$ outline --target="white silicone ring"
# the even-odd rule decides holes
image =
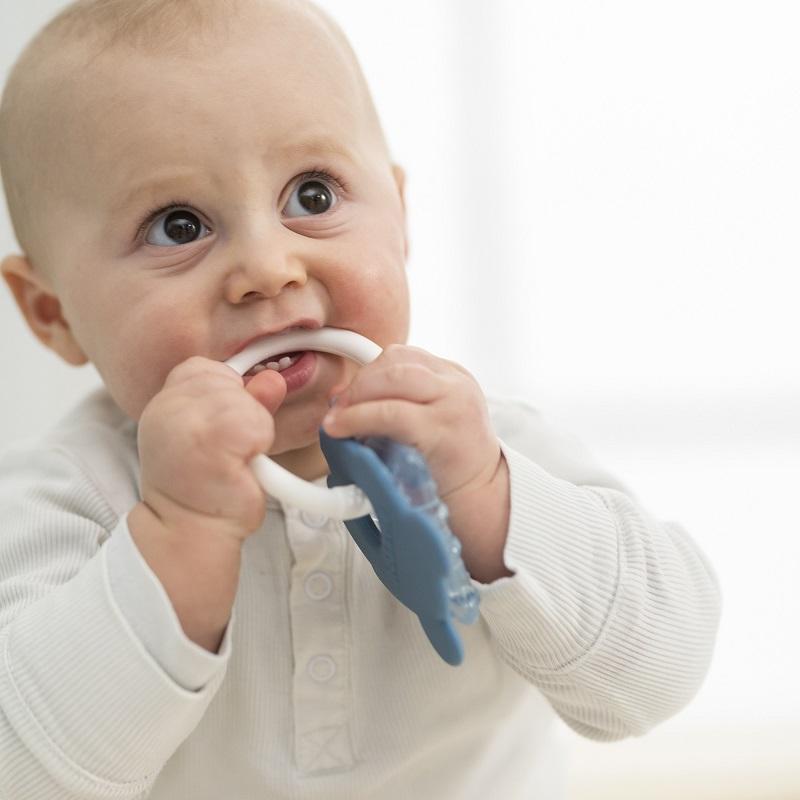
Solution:
[[[262,453],[251,460],[250,465],[264,491],[289,505],[336,520],[346,520],[361,517],[373,511],[370,501],[361,489],[354,485],[331,488],[320,487],[298,477],[276,463]],[[317,350],[347,357],[361,364],[372,362],[382,351],[380,347],[369,339],[349,330],[330,328],[323,328],[316,330],[297,330],[275,336],[265,337],[254,342],[225,362],[242,376],[256,364],[271,356],[298,350]]]

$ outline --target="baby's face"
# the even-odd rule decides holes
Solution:
[[[122,409],[136,420],[174,366],[195,354],[224,361],[255,337],[309,320],[317,324],[354,330],[383,346],[407,340],[408,298],[405,274],[405,229],[401,190],[345,59],[315,31],[301,31],[289,23],[280,29],[261,29],[227,49],[190,59],[119,54],[104,57],[70,100],[79,123],[64,132],[59,154],[66,163],[63,188],[72,201],[47,223],[53,232],[54,284],[72,331]],[[357,368],[344,358],[320,353],[313,381],[289,395],[276,416],[278,434],[272,453],[294,450],[315,440],[330,389]]]

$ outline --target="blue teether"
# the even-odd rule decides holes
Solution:
[[[469,579],[460,556],[460,544],[447,525],[447,508],[438,496],[435,484],[420,453],[416,449],[383,437],[368,437],[361,442],[351,438],[332,438],[320,428],[320,444],[331,471],[328,480],[329,487],[355,484],[366,494],[374,509],[379,529],[369,515],[345,521],[346,527],[382,582],[396,598],[415,613],[434,648],[447,663],[457,666],[463,659],[463,646],[453,622],[454,616],[465,624],[474,622],[478,614],[479,596]]]

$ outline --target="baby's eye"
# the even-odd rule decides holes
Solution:
[[[332,181],[326,181],[315,177],[302,180],[297,184],[284,208],[284,213],[290,217],[316,215],[324,213],[334,206],[338,200],[336,193],[331,187]]]
[[[172,209],[162,214],[154,220],[146,238],[147,243],[160,246],[181,245],[192,242],[199,238],[201,229],[206,229],[203,224],[193,212],[183,209]],[[159,239],[158,234],[162,234]]]

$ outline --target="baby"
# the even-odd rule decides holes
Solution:
[[[720,614],[716,580],[702,553],[678,525],[653,520],[627,490],[523,403],[488,399],[462,366],[406,344],[409,322],[403,170],[393,163],[358,63],[339,29],[317,8],[301,0],[78,0],[51,22],[24,51],[7,81],[0,110],[0,166],[14,230],[23,253],[2,261],[3,274],[33,334],[70,364],[93,363],[105,384],[37,443],[5,448],[0,468],[0,796],[12,798],[193,798],[557,798],[564,784],[554,749],[557,717],[585,736],[604,741],[643,733],[684,706],[703,682]],[[456,669],[439,660],[413,615],[383,587],[341,523],[308,514],[264,494],[247,462],[262,451],[299,477],[324,485],[328,469],[317,439],[321,424],[334,437],[381,435],[416,446],[426,457],[481,602],[481,622],[460,629],[467,657]],[[223,362],[263,335],[322,326],[353,330],[384,348],[378,359],[363,368],[342,357],[310,350],[281,371],[268,369],[243,379]]]

